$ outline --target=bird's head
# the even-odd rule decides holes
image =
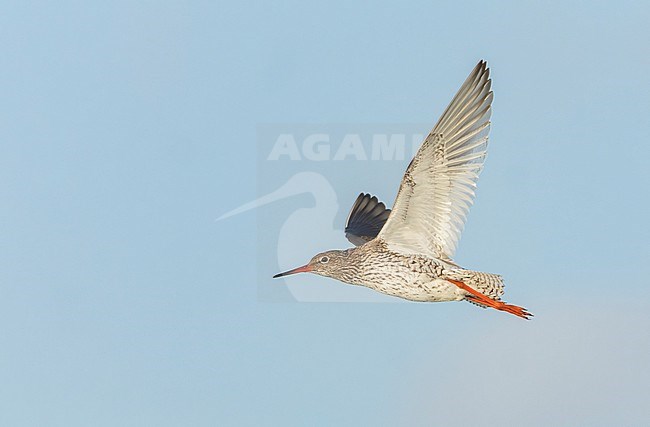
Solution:
[[[281,273],[277,274],[272,278],[277,278],[289,275],[303,272],[307,272],[329,277],[335,277],[343,272],[348,263],[348,258],[350,254],[350,250],[332,250],[316,254],[306,265]]]

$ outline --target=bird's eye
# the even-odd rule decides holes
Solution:
[[[325,256],[323,256],[320,260],[320,262],[324,264],[328,262],[329,261],[329,257]]]

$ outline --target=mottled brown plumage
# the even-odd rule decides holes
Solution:
[[[493,97],[487,64],[481,60],[455,96],[407,168],[391,212],[375,197],[362,193],[355,201],[346,225],[346,237],[358,247],[344,250],[332,250],[316,255],[304,266],[273,276],[278,277],[301,272],[308,272],[337,279],[346,283],[363,286],[390,295],[413,301],[430,302],[465,300],[483,307],[490,307],[526,318],[533,316],[523,308],[500,301],[504,286],[500,275],[473,271],[462,268],[452,261],[468,211],[473,201],[476,184],[485,159],[490,125],[491,104]]]

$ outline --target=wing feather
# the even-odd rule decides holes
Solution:
[[[360,193],[351,209],[350,213],[346,222],[345,233],[348,240],[357,246],[359,246],[375,238],[382,228],[390,215],[391,210],[386,208],[386,206],[375,197],[368,194]]]
[[[455,252],[468,213],[474,199],[476,184],[486,156],[493,96],[487,63],[480,61],[462,85],[409,165],[402,181],[392,212],[378,235],[394,250],[407,253],[427,254],[440,259],[451,260]]]

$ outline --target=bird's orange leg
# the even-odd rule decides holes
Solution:
[[[507,304],[501,301],[498,301],[491,298],[474,289],[460,281],[449,279],[445,279],[454,284],[460,288],[470,293],[466,298],[472,301],[498,310],[507,312],[527,320],[533,315],[526,310],[525,308],[514,305]]]

